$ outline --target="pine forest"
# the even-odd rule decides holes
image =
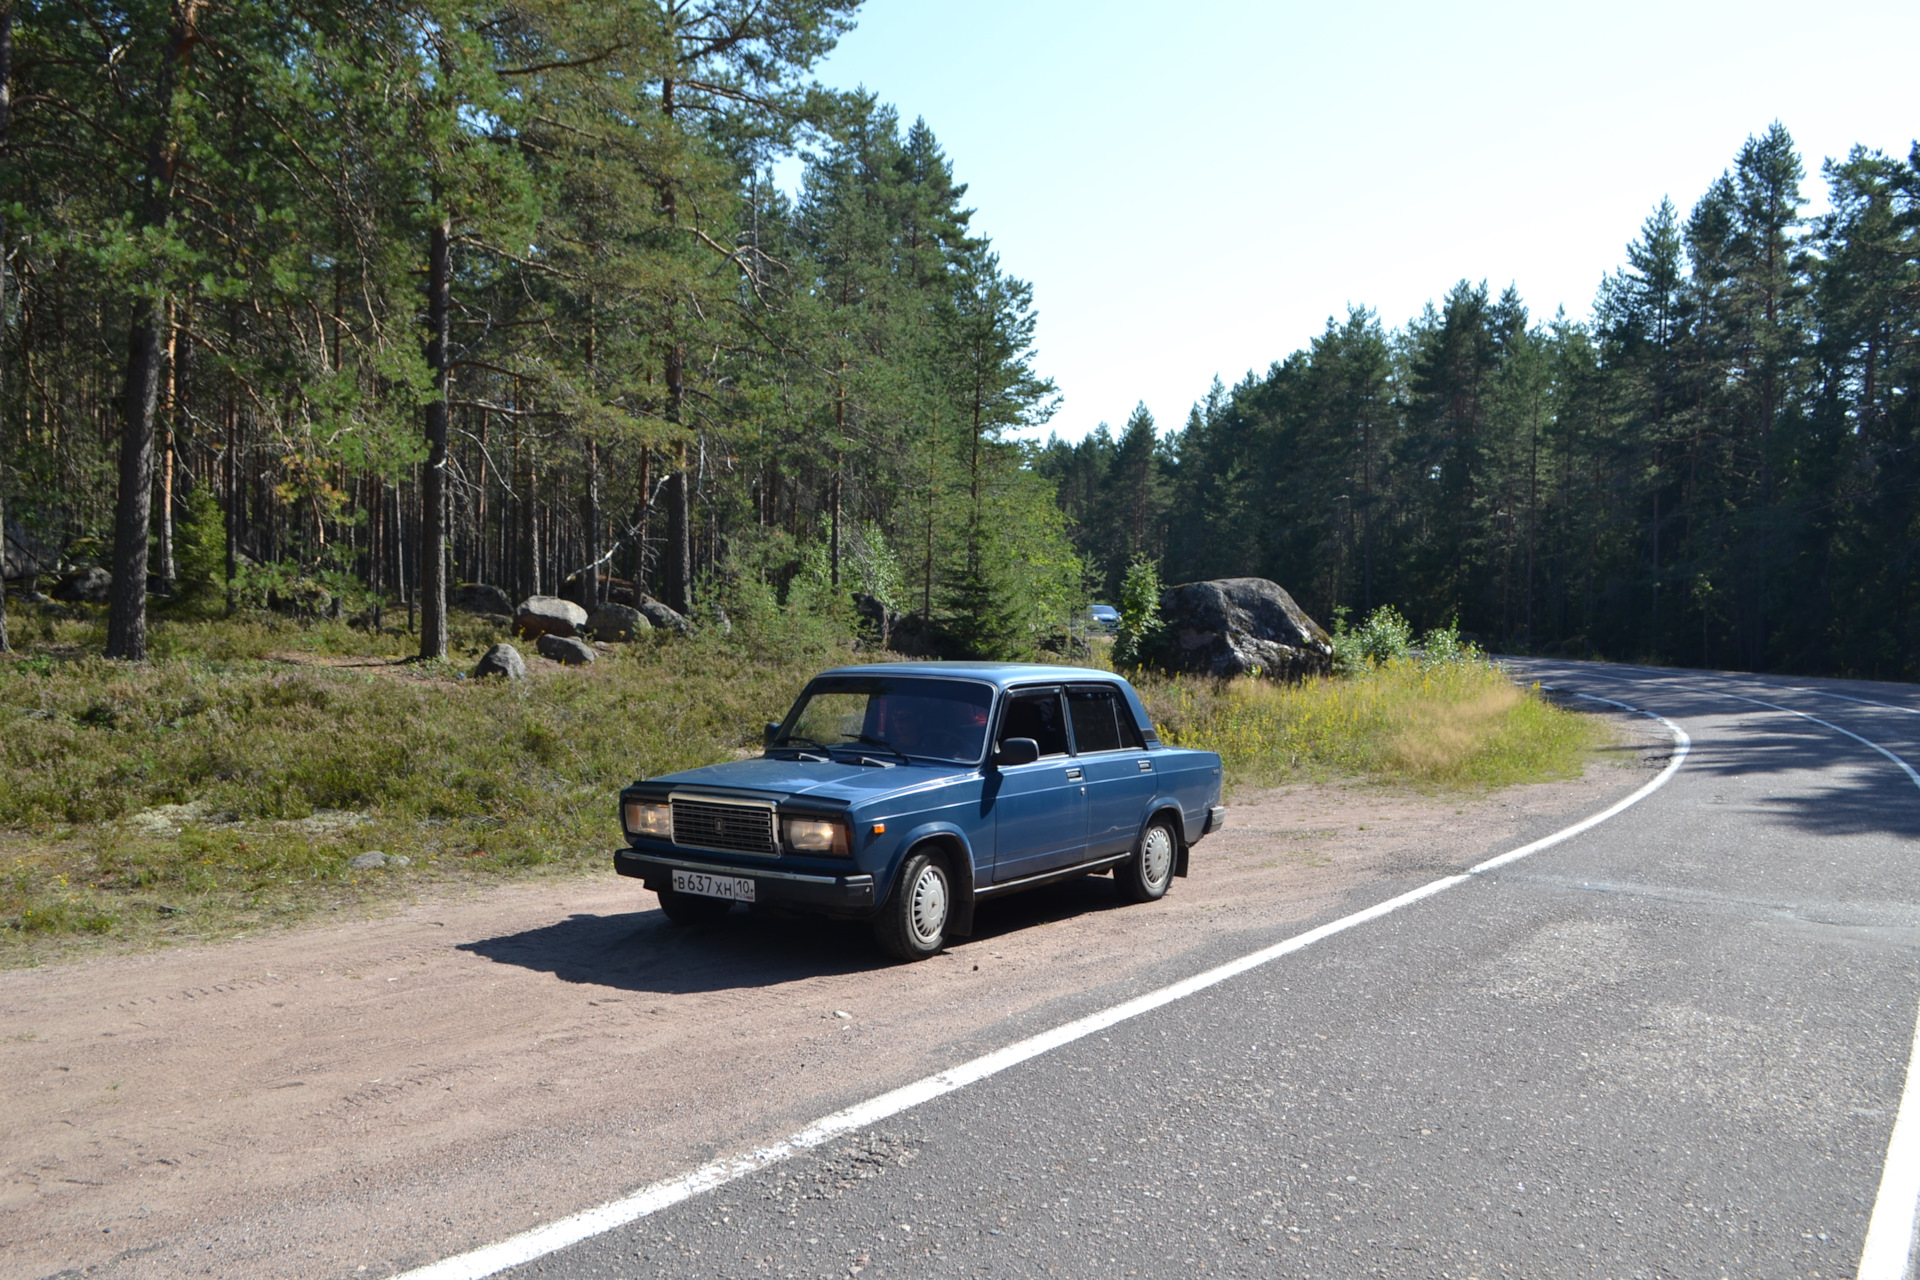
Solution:
[[[1147,561],[1166,582],[1249,575],[1273,578],[1328,624],[1392,605],[1420,628],[1453,623],[1489,649],[1755,669],[1920,678],[1920,159],[1856,150],[1821,167],[1831,212],[1811,216],[1803,160],[1781,124],[1757,132],[1688,212],[1660,200],[1583,317],[1533,317],[1518,292],[1463,280],[1400,328],[1356,308],[1267,370],[1212,389],[1169,431],[1141,408],[1119,429],[1037,443],[1060,401],[1036,354],[1034,294],[971,228],[964,173],[928,125],[865,93],[824,89],[815,71],[855,18],[856,0],[370,0],[278,6],[251,0],[0,0],[0,512],[16,614],[50,575],[90,566],[110,573],[106,655],[142,659],[157,620],[277,607],[408,618],[424,658],[447,656],[447,602],[466,583],[595,603],[652,597],[703,626],[792,612],[918,628],[934,652],[1008,658],[1067,652],[1088,601],[1117,599],[1130,566]],[[790,194],[775,170],[796,155],[805,165]]]

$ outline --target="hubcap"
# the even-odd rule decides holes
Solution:
[[[913,886],[911,900],[911,925],[918,942],[925,946],[931,946],[937,943],[943,932],[948,910],[948,893],[946,879],[939,867],[930,864],[922,869]]]
[[[1157,886],[1165,882],[1170,874],[1174,857],[1173,841],[1170,833],[1164,825],[1155,825],[1149,829],[1144,838],[1142,856],[1142,869],[1145,879],[1149,885]]]

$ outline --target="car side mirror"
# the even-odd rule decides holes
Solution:
[[[773,746],[783,726],[778,722],[769,722],[764,725],[763,738],[763,746],[769,748]]]
[[[996,766],[1007,767],[1028,764],[1037,761],[1040,755],[1036,740],[1029,738],[1012,738],[1004,741],[995,756]]]

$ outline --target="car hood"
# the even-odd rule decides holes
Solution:
[[[825,762],[760,758],[708,766],[655,777],[648,782],[756,791],[779,794],[829,797],[855,803],[957,777],[973,772],[968,766],[924,763],[900,764],[889,768],[831,761]]]

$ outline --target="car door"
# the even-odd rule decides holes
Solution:
[[[996,769],[994,780],[995,860],[993,879],[998,884],[1072,865],[1085,857],[1087,795],[1082,769],[1072,757],[1062,690],[1057,687],[1013,690],[1005,699],[994,744],[995,752],[1009,738],[1031,738],[1039,745],[1040,758],[1032,763]]]
[[[1143,824],[1147,806],[1156,791],[1153,766],[1132,715],[1115,686],[1107,684],[1071,685],[1066,691],[1076,761],[1081,767],[1088,794],[1087,857],[1092,858],[1130,850]]]

